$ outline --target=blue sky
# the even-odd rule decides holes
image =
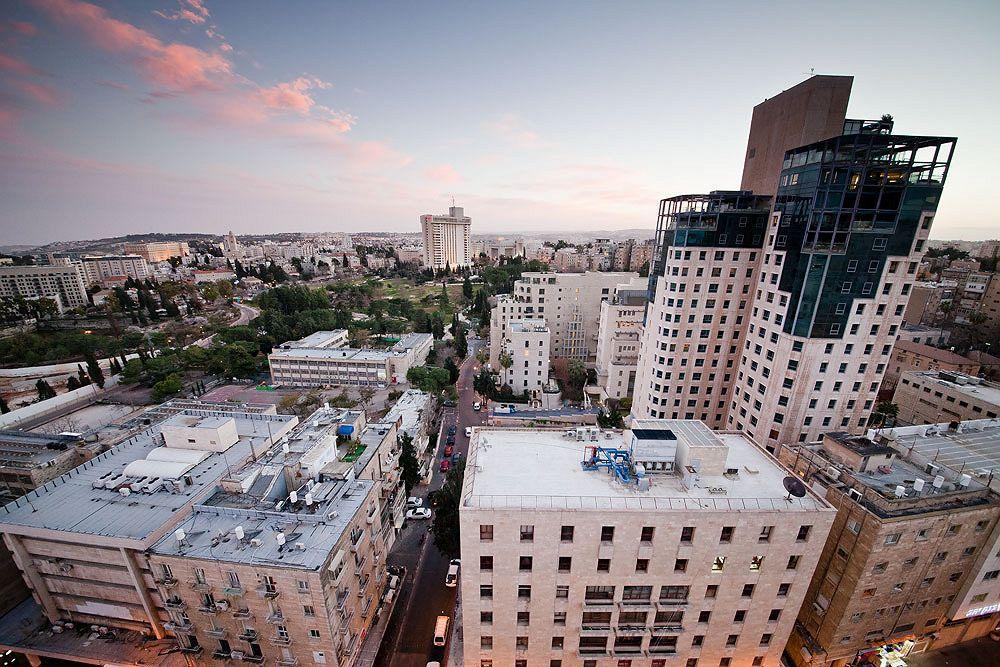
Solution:
[[[445,210],[452,194],[473,218],[475,233],[653,228],[659,197],[738,186],[751,107],[815,72],[856,76],[849,115],[865,118],[892,112],[898,133],[958,135],[956,156],[935,225],[934,237],[995,238],[1000,227],[990,197],[996,169],[1000,10],[996,3],[758,3],[744,2],[661,3],[384,3],[161,1],[6,0],[0,7],[0,221],[3,243],[30,243],[148,231],[233,231],[416,230],[418,214]]]

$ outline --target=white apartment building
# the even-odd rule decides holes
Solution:
[[[789,497],[782,483],[789,471],[741,434],[714,432],[698,421],[653,420],[636,422],[632,430],[600,432],[595,426],[568,430],[477,428],[471,440],[460,508],[464,661],[465,666],[551,665],[661,667],[684,659],[689,667],[726,664],[777,667],[835,514],[821,496],[805,488],[802,497]]]
[[[433,335],[424,333],[409,333],[387,350],[370,350],[335,346],[343,344],[330,342],[344,340],[339,331],[329,332],[320,332],[304,339],[282,344],[268,356],[272,383],[296,386],[316,386],[345,385],[382,386],[404,381],[409,368],[424,364],[433,344]]]
[[[148,263],[155,263],[166,261],[172,257],[179,257],[183,258],[190,255],[190,250],[187,242],[126,242],[124,245],[124,254],[129,255],[138,255],[144,258]]]
[[[28,300],[47,298],[54,300],[59,311],[87,306],[89,302],[81,269],[74,263],[64,265],[46,265],[24,266],[6,265],[0,266],[0,299],[11,299],[19,297]]]
[[[597,382],[602,400],[612,399],[617,400],[633,396],[635,385],[644,317],[646,294],[645,289],[629,289],[624,285],[616,287],[612,300],[601,302],[596,359]]]
[[[81,258],[80,263],[86,285],[100,284],[109,279],[132,278],[139,281],[145,280],[150,274],[149,265],[145,259],[138,255],[108,255],[104,256],[85,256]]]
[[[552,333],[551,356],[573,359],[588,363],[595,359],[602,302],[610,299],[618,285],[631,285],[634,289],[646,284],[636,273],[616,272],[590,272],[575,274],[565,274],[545,272],[526,272],[514,285],[512,294],[498,296],[496,306],[491,310],[490,335],[492,341],[503,340],[509,321],[544,318]],[[490,363],[493,368],[498,368],[499,348],[491,345]]]
[[[448,267],[452,269],[470,266],[472,262],[471,252],[472,248],[470,235],[471,229],[471,217],[465,216],[463,207],[451,206],[447,215],[422,215],[420,219],[422,227],[423,247],[423,261],[425,268],[442,269]]]
[[[532,395],[542,391],[549,382],[549,361],[551,349],[551,332],[544,319],[511,321],[506,328],[506,333],[500,344],[502,351],[500,370],[501,383],[510,387],[514,394]],[[509,361],[509,366],[505,365],[503,361]]]

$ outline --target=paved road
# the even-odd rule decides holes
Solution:
[[[429,522],[409,522],[389,557],[390,564],[407,566],[408,570],[407,580],[395,614],[385,635],[387,639],[376,664],[381,667],[424,667],[429,660],[433,659],[445,664],[444,651],[432,645],[434,625],[439,614],[445,614],[453,618],[457,589],[443,586],[449,560],[433,546],[433,539],[427,531]],[[477,400],[473,387],[473,378],[477,365],[475,354],[483,345],[483,340],[471,340],[466,361],[462,366],[457,384],[459,399],[457,408],[446,408],[442,414],[442,428],[444,435],[440,438],[433,462],[434,475],[430,483],[414,488],[414,495],[425,497],[431,491],[440,488],[444,475],[438,471],[448,427],[455,424],[457,430],[455,449],[466,456],[468,451],[468,439],[464,433],[465,426],[482,425],[485,421],[485,413],[473,411],[473,403]],[[420,540],[422,534],[428,535],[422,544]]]
[[[240,312],[239,317],[228,325],[231,327],[245,325],[260,314],[259,309],[239,302],[234,303],[238,308]],[[193,342],[185,347],[196,346],[204,348],[208,348],[211,344],[214,338],[215,334],[206,337]]]

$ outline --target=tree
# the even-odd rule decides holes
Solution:
[[[88,351],[85,356],[88,374],[95,385],[96,384],[99,388],[103,388],[105,384],[105,377],[99,363],[94,355],[93,351]]]
[[[5,414],[10,412],[10,408],[5,398],[0,395],[0,414]]]
[[[459,369],[455,363],[452,357],[449,356],[445,361],[444,365],[444,369],[449,373],[450,380],[449,384],[454,384],[458,380],[460,373]]]
[[[599,427],[607,429],[623,427],[623,419],[620,413],[616,410],[605,411],[602,407],[597,416],[597,422]]]
[[[510,369],[513,364],[513,360],[511,355],[506,351],[500,352],[499,361],[502,368],[506,369]]]
[[[443,316],[439,313],[434,313],[431,319],[431,331],[434,337],[435,338],[439,339],[443,338],[445,330]]]
[[[404,483],[406,495],[409,496],[412,488],[418,484],[420,480],[419,462],[418,462],[412,436],[404,432],[399,437],[399,442],[401,446],[401,452],[399,462],[401,470],[401,477]]]
[[[454,341],[453,346],[457,355],[462,359],[464,359],[468,352],[468,343],[465,328],[463,324],[459,322],[454,333]]]
[[[481,368],[474,378],[473,385],[475,391],[479,394],[489,398],[493,396],[496,387],[495,376],[485,368]]]
[[[879,427],[894,425],[899,412],[899,406],[889,401],[882,401],[877,404],[873,413],[870,419],[870,424]]]
[[[449,372],[443,368],[423,366],[416,366],[409,369],[406,376],[410,384],[423,391],[431,393],[436,393],[449,384],[450,378]]]
[[[459,460],[448,472],[443,486],[435,494],[437,508],[432,525],[432,533],[435,546],[448,558],[459,556],[460,535],[459,528],[459,507],[465,464],[464,460]]]
[[[446,282],[442,282],[440,300],[441,305],[447,305],[449,302],[449,296],[447,290],[447,286]]]
[[[47,400],[56,396],[56,392],[49,384],[46,380],[42,378],[37,381],[35,385],[38,396],[38,400],[41,401]]]
[[[360,403],[363,409],[367,409],[371,403],[375,395],[376,391],[373,387],[362,386],[359,390]]]
[[[471,301],[473,298],[473,287],[470,279],[467,275],[463,281],[463,295],[465,299]]]
[[[78,378],[73,375],[67,376],[67,391],[72,391],[81,387],[80,382]]]
[[[91,378],[87,374],[83,368],[82,365],[78,364],[78,386],[85,386],[91,384]]]
[[[169,397],[179,393],[182,389],[182,384],[180,376],[176,374],[171,374],[170,376],[154,384],[152,394],[153,401],[162,401]]]

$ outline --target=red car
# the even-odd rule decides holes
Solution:
[[[453,446],[451,445],[447,445],[444,450],[444,455],[445,457],[449,457],[452,455],[453,451]]]
[[[440,471],[442,472],[446,472],[450,469],[451,465],[451,461],[447,459],[445,459],[441,461],[440,467]]]

